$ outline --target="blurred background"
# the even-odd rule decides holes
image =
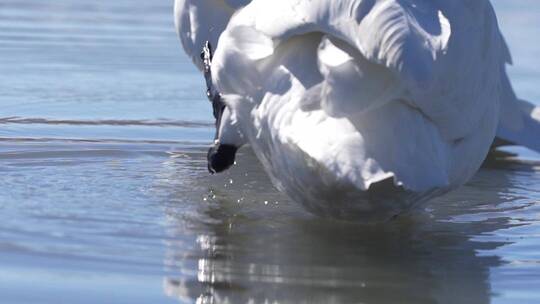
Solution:
[[[184,55],[173,27],[173,1],[0,0],[0,303],[414,303],[539,303],[540,278],[540,179],[537,154],[518,148],[519,161],[494,163],[483,169],[467,186],[430,204],[429,211],[381,226],[368,227],[313,218],[272,188],[249,149],[242,150],[236,167],[225,175],[209,176],[206,170],[205,151],[213,136],[212,110],[205,98],[203,78]],[[515,64],[508,70],[519,97],[540,103],[540,3],[536,0],[493,0],[502,30],[511,49]]]

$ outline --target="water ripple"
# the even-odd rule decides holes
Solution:
[[[213,127],[213,123],[203,122],[185,121],[162,119],[151,120],[145,119],[139,120],[127,119],[123,120],[119,119],[108,119],[86,120],[55,119],[41,118],[8,117],[7,117],[0,118],[0,124],[35,124],[58,125],[96,126],[104,125],[107,126],[142,126],[165,127],[201,128],[206,128]]]

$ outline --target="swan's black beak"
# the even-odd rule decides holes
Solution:
[[[208,169],[210,173],[219,173],[224,171],[229,168],[234,164],[235,160],[235,156],[238,148],[232,145],[222,144],[217,143],[217,144],[210,148],[207,155],[208,165]]]

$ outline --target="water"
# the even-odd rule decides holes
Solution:
[[[209,176],[206,171],[205,150],[213,134],[209,104],[204,100],[203,81],[181,50],[172,27],[172,1],[75,1],[0,0],[0,277],[0,303],[305,303],[540,303],[540,180],[538,155],[521,149],[518,161],[495,162],[480,171],[474,180],[458,191],[432,202],[429,211],[371,227],[314,218],[272,188],[249,149],[242,150],[236,167],[225,175]],[[509,73],[521,98],[539,101],[540,52],[540,2],[532,0],[495,1],[501,26],[512,49],[515,64]]]

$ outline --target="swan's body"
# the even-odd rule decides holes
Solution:
[[[366,220],[384,220],[434,196],[458,187],[470,179],[483,162],[497,131],[504,140],[540,148],[537,138],[526,133],[527,124],[539,126],[518,104],[505,71],[510,55],[499,30],[493,9],[488,0],[252,0],[176,0],[177,27],[185,49],[200,67],[198,55],[205,41],[217,46],[212,66],[214,84],[227,105],[219,126],[219,141],[237,145],[248,141],[277,187],[315,213],[343,217],[360,217]],[[501,107],[505,112],[499,120]]]

